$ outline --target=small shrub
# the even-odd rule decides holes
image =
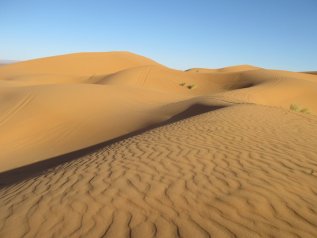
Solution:
[[[181,83],[178,85],[183,86],[187,85],[185,84],[187,83]]]
[[[307,108],[304,108],[300,110],[301,113],[305,113],[309,114],[309,112]]]
[[[190,89],[191,89],[195,88],[195,85],[188,85],[187,88]]]
[[[299,109],[299,107],[295,104],[291,104],[290,106],[290,110],[293,111],[298,111]]]
[[[301,108],[297,105],[295,104],[291,104],[290,107],[291,112],[292,111],[304,113],[309,114],[309,110],[306,108]]]

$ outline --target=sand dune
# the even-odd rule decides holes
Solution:
[[[239,105],[221,109],[156,129],[101,149],[88,155],[50,170],[41,176],[27,180],[1,190],[1,201],[0,211],[2,223],[0,230],[1,236],[22,237],[144,237],[316,237],[317,233],[317,192],[316,188],[317,176],[317,120],[312,116],[293,113],[277,108],[252,105]]]
[[[1,60],[0,58],[0,67],[6,65],[14,63],[17,63],[19,61],[9,60]]]
[[[170,69],[147,58],[126,52],[83,53],[44,58],[2,66],[0,70],[0,197],[0,237],[317,237],[317,231],[317,116],[317,75],[265,69],[246,65],[214,69],[195,68],[185,71]]]
[[[237,72],[253,70],[262,69],[260,68],[255,66],[247,65],[239,65],[235,66],[231,66],[217,69],[213,69],[197,68],[192,68],[185,71],[189,72],[204,73],[228,73]]]
[[[12,80],[12,75],[20,75],[25,76],[30,74],[35,75],[41,74],[68,75],[87,75],[103,73],[112,73],[124,69],[144,65],[152,65],[159,64],[145,57],[127,52],[95,52],[91,53],[79,53],[43,58],[20,62],[6,66],[5,68],[1,69],[1,78],[6,76]]]
[[[302,72],[305,73],[317,75],[317,71],[310,71],[306,72]]]

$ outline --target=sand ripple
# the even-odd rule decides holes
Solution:
[[[313,237],[317,237],[317,119],[312,116],[293,113],[280,109],[262,106],[248,105],[237,105],[207,113],[152,130],[139,135],[105,147],[93,153],[51,169],[43,175],[26,180],[0,190],[0,237]]]

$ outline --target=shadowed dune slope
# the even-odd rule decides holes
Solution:
[[[317,73],[317,71],[303,71],[300,73],[304,73],[316,75]]]
[[[317,236],[317,161],[317,120],[315,116],[291,112],[272,107],[246,104],[232,106],[210,112],[152,130],[139,135],[102,148],[90,154],[54,168],[40,176],[0,189],[0,237],[190,237],[298,237],[313,238]]]
[[[244,82],[247,87],[235,90],[228,90],[220,96],[233,98],[246,102],[281,107],[288,108],[292,104],[297,104],[303,107],[305,107],[311,110],[314,115],[317,111],[317,105],[315,100],[317,100],[317,76],[313,75],[276,70],[267,70],[264,69],[260,70],[256,70],[243,72],[239,74],[239,82]]]

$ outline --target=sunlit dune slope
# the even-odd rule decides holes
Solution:
[[[157,65],[157,63],[145,57],[127,52],[94,52],[90,53],[77,53],[65,55],[36,59],[3,66],[0,71],[0,78],[8,80],[33,80],[39,83],[48,83],[44,81],[52,81],[57,80],[54,82],[78,82],[78,77],[85,76],[91,76],[101,74],[108,74],[116,72],[123,69],[146,65]]]
[[[192,68],[185,71],[187,72],[206,73],[228,73],[237,72],[253,70],[260,69],[259,67],[248,65],[238,65],[236,66],[230,66],[222,68],[216,69],[197,68]]]

